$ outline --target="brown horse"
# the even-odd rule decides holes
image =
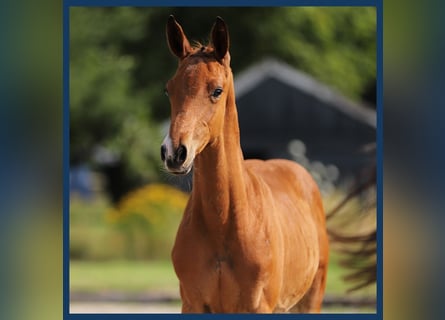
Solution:
[[[309,174],[296,163],[285,160],[250,160],[244,161],[241,148],[232,71],[230,65],[228,29],[224,21],[218,17],[211,31],[211,44],[191,46],[180,25],[170,15],[166,29],[169,49],[180,60],[176,73],[165,87],[171,103],[171,123],[169,131],[161,147],[161,157],[168,171],[175,174],[186,174],[193,168],[193,189],[177,234],[172,256],[175,271],[180,281],[180,292],[182,300],[182,313],[217,313],[320,312],[325,287],[328,258],[328,239],[325,224],[325,215],[318,187]]]

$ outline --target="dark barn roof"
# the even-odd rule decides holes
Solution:
[[[307,157],[312,161],[320,161],[325,164],[333,164],[337,166],[343,176],[357,173],[364,166],[374,159],[370,156],[359,151],[365,145],[376,141],[376,112],[372,109],[351,101],[305,74],[285,64],[272,59],[268,59],[252,67],[238,75],[235,79],[235,87],[241,134],[241,142],[245,158],[292,158],[288,147],[290,141],[297,139],[305,142]]]

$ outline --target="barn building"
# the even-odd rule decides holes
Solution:
[[[353,102],[307,75],[277,60],[267,59],[249,68],[235,77],[235,89],[241,135],[241,143],[245,158],[258,158],[262,159],[283,158],[298,160],[294,149],[301,150],[309,161],[334,166],[339,169],[340,179],[357,175],[362,168],[375,161],[374,155],[362,151],[364,146],[376,142],[376,114],[375,109]]]

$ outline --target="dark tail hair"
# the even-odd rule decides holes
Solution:
[[[339,231],[328,228],[328,233],[330,237],[331,243],[340,245],[338,250],[343,256],[339,262],[342,266],[349,270],[349,273],[343,277],[345,281],[350,282],[351,286],[348,290],[348,292],[357,290],[376,282],[376,264],[377,242],[377,231],[375,227],[372,231],[350,234],[346,234]],[[356,178],[353,186],[344,199],[327,214],[327,220],[330,221],[353,199],[370,190],[376,186],[376,166],[375,161],[372,165],[364,169],[360,175]],[[376,208],[376,198],[375,197],[370,206]],[[366,151],[369,152],[375,152],[375,145]]]

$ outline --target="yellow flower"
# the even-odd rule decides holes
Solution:
[[[188,200],[188,195],[171,186],[160,184],[150,184],[130,192],[122,198],[116,209],[111,210],[108,214],[108,219],[112,222],[118,223],[133,216],[138,216],[142,217],[151,225],[156,225],[169,220],[169,216],[173,216],[178,219],[182,214]]]

